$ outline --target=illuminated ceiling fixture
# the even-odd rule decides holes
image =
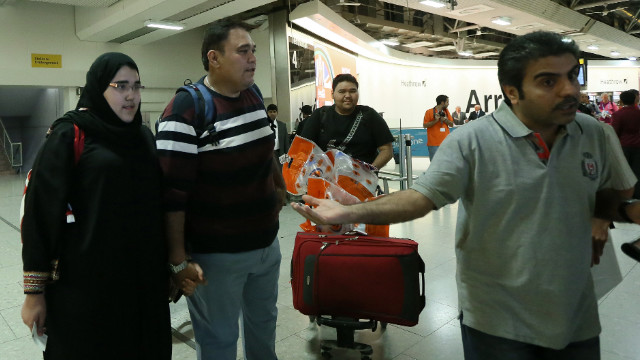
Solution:
[[[339,0],[339,2],[335,5],[353,6],[358,6],[362,5],[358,2],[354,2],[349,0]]]
[[[425,1],[420,1],[420,4],[427,5],[425,6],[430,6],[436,8],[441,8],[446,6],[446,3],[442,1],[434,0],[423,0]]]
[[[614,50],[612,51],[611,51],[610,55],[613,56],[619,56],[620,54],[618,51]]]
[[[468,56],[473,56],[473,52],[467,50],[465,51],[458,52],[458,55],[463,56],[470,57]]]
[[[600,48],[596,45],[592,44],[587,47],[587,48],[591,50],[597,50]]]
[[[492,23],[503,26],[511,25],[511,19],[510,17],[502,16],[498,16],[500,17],[495,17],[491,19]]]
[[[394,39],[384,39],[380,41],[382,42],[381,43],[386,45],[389,46],[396,46],[400,45],[399,41]]]
[[[632,61],[636,61],[638,59],[634,56],[630,56],[629,58],[628,56],[628,60]]]
[[[180,23],[175,22],[163,21],[158,21],[148,20],[143,24],[147,27],[158,28],[172,30],[180,30],[184,29],[184,25]]]

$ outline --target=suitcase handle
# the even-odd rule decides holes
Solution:
[[[426,267],[424,262],[420,255],[418,253],[419,267],[419,272],[421,276],[422,282],[422,292],[420,296],[420,309],[419,313],[424,309],[426,302],[426,297],[425,290],[426,292],[425,281],[425,275]]]

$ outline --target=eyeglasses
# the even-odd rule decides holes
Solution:
[[[132,89],[134,93],[138,93],[146,87],[138,83],[131,85],[128,83],[123,83],[117,82],[115,83],[109,83],[109,86],[114,88],[115,89],[120,93],[128,93],[130,89],[131,91]]]

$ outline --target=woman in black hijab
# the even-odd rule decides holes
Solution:
[[[121,53],[106,53],[97,58],[87,73],[85,86],[76,108],[54,122],[34,164],[25,200],[25,212],[22,222],[23,256],[26,297],[22,312],[23,321],[30,328],[35,325],[39,334],[45,333],[49,336],[43,359],[145,359],[162,360],[171,358],[171,341],[168,299],[167,249],[162,232],[160,172],[151,131],[142,125],[140,109],[141,86],[137,66],[131,58]],[[75,125],[84,132],[84,147],[78,160],[74,160],[74,141],[78,142]],[[65,213],[69,203],[76,222],[67,223]]]

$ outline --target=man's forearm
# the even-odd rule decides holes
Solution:
[[[380,147],[378,150],[379,150],[378,154],[374,160],[372,164],[372,165],[378,169],[380,169],[386,165],[393,157],[393,149],[391,144],[384,144],[386,145]]]
[[[430,211],[435,207],[432,201],[417,191],[410,189],[389,194],[372,201],[352,205],[347,207],[349,214],[347,223],[386,224],[399,223],[408,221],[425,216]]]
[[[423,128],[429,128],[435,125],[439,120],[440,119],[434,119],[434,120],[429,122],[423,123]]]

